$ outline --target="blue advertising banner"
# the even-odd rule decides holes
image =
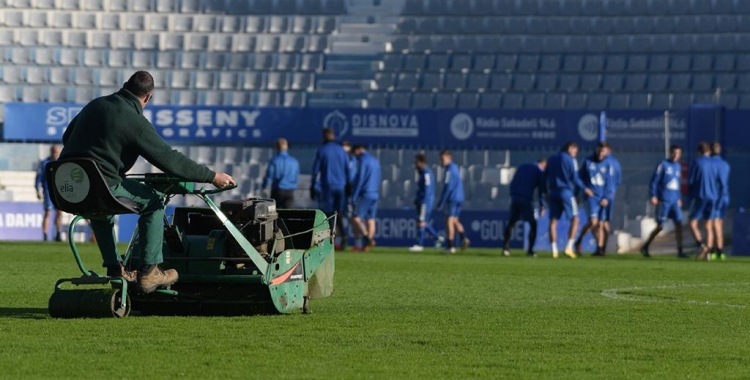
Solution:
[[[732,256],[746,256],[750,255],[750,213],[741,210],[733,214],[732,238]]]
[[[43,216],[43,207],[41,203],[27,202],[0,202],[0,240],[19,241],[41,241],[43,238],[42,226]]]
[[[378,211],[375,238],[379,246],[394,247],[410,247],[418,242],[418,223],[416,219],[415,211],[408,209],[384,209]],[[466,236],[472,241],[472,247],[491,248],[500,249],[503,245],[503,235],[508,215],[508,211],[464,211],[460,217],[466,231]],[[137,223],[137,215],[120,215],[118,222],[118,240],[122,243],[128,242]],[[550,251],[548,228],[549,222],[546,216],[538,219],[538,232],[535,249],[542,251]],[[515,249],[526,248],[528,232],[528,225],[518,222],[511,232],[511,248]],[[441,235],[445,236],[445,220],[442,212],[434,212],[432,224]],[[565,221],[560,221],[558,237],[558,246],[564,247],[566,242],[569,223]],[[584,241],[584,250],[591,252],[596,246],[593,239],[590,235]],[[426,248],[434,245],[435,241],[428,233],[424,243]],[[167,215],[172,215],[174,208],[169,205],[166,211]],[[587,219],[584,212],[581,216],[581,223],[585,223]]]
[[[283,136],[293,143],[317,143],[321,140],[320,129],[324,127],[334,128],[338,136],[356,143],[403,145],[512,148],[538,146],[558,147],[570,139],[589,146],[598,143],[600,133],[600,119],[596,112],[576,110],[407,110],[385,109],[323,109],[263,107],[167,106],[147,106],[143,115],[151,122],[162,137],[172,142],[220,144],[268,144]],[[7,103],[5,107],[4,139],[10,140],[59,141],[70,120],[81,110],[82,105],[47,103]],[[617,148],[658,149],[663,148],[664,128],[663,112],[655,111],[612,110],[606,114],[606,139]],[[688,126],[687,113],[673,113],[671,124],[671,138],[674,143],[684,144],[687,138]]]

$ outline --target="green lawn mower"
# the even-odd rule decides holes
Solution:
[[[195,196],[204,201],[207,207],[176,207],[171,220],[165,218],[163,251],[164,259],[163,268],[175,268],[180,274],[179,281],[168,289],[160,289],[150,294],[143,294],[135,287],[120,278],[99,275],[84,265],[74,241],[69,239],[72,253],[83,276],[58,280],[49,302],[49,314],[56,318],[105,317],[126,317],[133,310],[145,315],[241,315],[310,312],[310,300],[332,296],[335,265],[331,217],[318,210],[277,210],[273,200],[256,198],[223,202],[218,207],[209,196],[231,188],[205,190],[190,182],[164,175],[146,175],[132,178],[149,185],[163,194],[165,204],[176,195]],[[50,162],[46,168],[53,202],[58,209],[76,215],[69,227],[70,237],[80,220],[118,214],[138,213],[138,208],[127,200],[113,196],[95,162],[89,159],[69,159]],[[140,259],[134,252],[140,238],[137,227],[123,258],[126,267],[138,268]]]

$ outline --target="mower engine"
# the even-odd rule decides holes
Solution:
[[[284,251],[285,246],[283,236],[278,226],[278,216],[274,199],[251,198],[244,200],[235,200],[225,201],[220,204],[220,209],[241,232],[254,248],[263,256],[268,258],[272,254],[278,254]],[[227,247],[227,257],[246,257],[244,251],[234,238],[230,238]]]

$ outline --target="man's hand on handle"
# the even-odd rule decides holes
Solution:
[[[222,188],[236,185],[236,181],[228,174],[221,172],[223,173],[216,173],[216,174],[212,182],[212,184],[218,188]]]
[[[657,206],[659,202],[658,203],[658,198],[654,196],[655,197],[651,197],[650,201],[652,205]]]

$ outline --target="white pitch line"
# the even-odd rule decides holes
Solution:
[[[719,306],[737,308],[744,308],[748,305],[744,305],[721,303],[717,303],[708,301],[702,302],[702,301],[678,299],[679,298],[666,299],[648,298],[651,296],[645,295],[635,295],[619,294],[622,292],[629,292],[643,290],[691,288],[710,287],[724,287],[742,285],[749,285],[750,283],[727,283],[723,284],[683,284],[637,287],[623,288],[605,289],[600,294],[605,297],[619,300],[641,302],[651,303],[668,302],[673,302],[698,305],[711,306]]]

